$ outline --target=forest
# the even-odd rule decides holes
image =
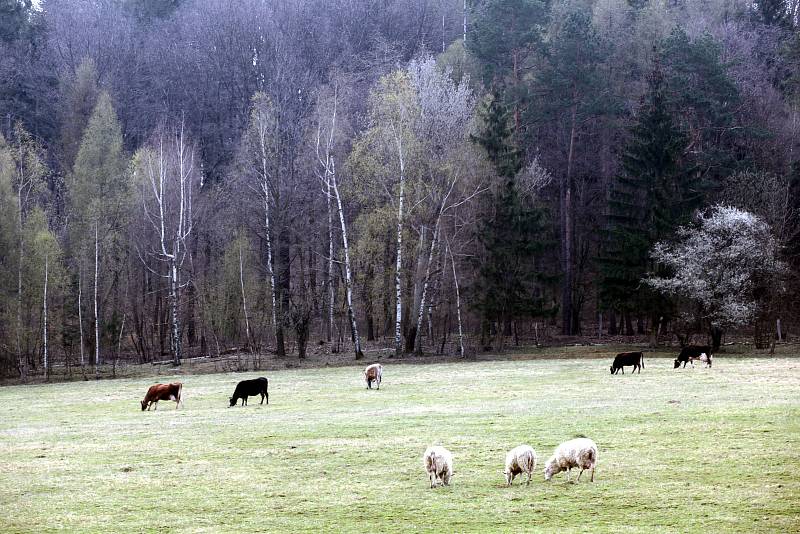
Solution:
[[[653,345],[707,339],[716,348],[733,336],[745,336],[762,349],[800,331],[800,0],[0,0],[0,375],[18,380],[123,362],[146,363],[236,353],[252,358],[304,358],[323,353],[349,359],[439,354],[465,357],[525,344],[572,343],[587,338],[637,338]]]

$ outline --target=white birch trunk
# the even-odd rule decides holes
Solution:
[[[169,292],[169,301],[171,317],[171,343],[173,354],[173,361],[175,365],[180,365],[181,357],[181,343],[179,327],[178,306],[178,274],[177,263],[174,253],[170,259],[170,270],[169,281],[170,285]]]
[[[463,42],[465,46],[466,44],[467,30],[467,0],[464,0],[463,5]]]
[[[17,292],[16,341],[17,355],[20,375],[24,382],[27,374],[27,366],[22,351],[22,279],[24,252],[23,213],[22,204],[22,194],[20,189],[18,196],[18,222],[19,242],[18,275],[17,279],[18,283]]]
[[[334,327],[334,302],[335,296],[333,279],[334,238],[332,209],[331,202],[331,185],[330,180],[327,180],[327,190],[326,195],[328,214],[329,242],[328,261],[328,322],[327,341],[331,343]]]
[[[85,359],[84,336],[82,316],[82,265],[79,265],[78,305],[79,332],[80,344],[80,362],[82,369],[85,365]]]
[[[262,181],[261,186],[264,197],[265,237],[265,242],[267,254],[267,261],[272,307],[271,313],[273,326],[273,331],[277,344],[278,332],[277,315],[276,310],[277,306],[276,297],[275,276],[273,267],[270,219],[270,199],[268,178],[266,147],[266,133],[264,125],[259,124],[259,132],[262,157]]]
[[[249,350],[253,350],[250,331],[249,319],[247,307],[245,288],[243,278],[243,264],[241,247],[241,243],[239,243],[238,254],[239,258],[240,278],[240,284],[242,299],[242,304],[246,327],[246,334]]]
[[[417,316],[417,327],[415,343],[415,352],[420,353],[422,352],[421,334],[427,294],[429,285],[431,269],[439,234],[440,214],[437,218],[435,225],[430,247],[426,269],[421,292],[420,303]]]
[[[352,290],[353,285],[352,279],[348,240],[345,220],[335,172],[333,160],[331,158],[331,167],[328,180],[332,187],[336,198],[338,213],[341,227],[343,246],[345,261],[345,280],[347,304],[356,359],[363,359],[363,352],[361,346],[356,319],[353,307]]]
[[[404,193],[404,161],[401,135],[395,132],[395,137],[397,145],[400,169],[397,232],[396,265],[395,279],[396,299],[395,340],[395,355],[400,356],[403,350],[402,343],[402,267],[402,243],[403,221]]]
[[[448,243],[447,249],[450,256],[451,263],[453,274],[454,284],[456,295],[456,304],[457,318],[459,337],[459,354],[462,358],[464,356],[463,333],[461,311],[461,306],[459,286],[453,254]]]
[[[45,258],[44,287],[43,292],[43,359],[45,380],[48,380],[49,376],[48,371],[48,333],[47,318],[48,314],[47,303],[48,278],[49,264],[49,259],[46,253]]]
[[[94,303],[95,339],[95,372],[97,375],[98,369],[97,369],[101,362],[99,328],[98,297],[99,260],[98,224],[96,220],[95,227],[95,262],[94,285],[94,293],[93,297]]]

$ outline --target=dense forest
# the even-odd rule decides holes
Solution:
[[[800,30],[800,0],[780,0],[0,0],[0,375],[23,378],[60,368],[217,355],[236,351],[260,357],[303,358],[313,350],[355,359],[380,348],[382,356],[443,353],[463,356],[519,343],[592,336],[639,336],[653,344],[707,336],[718,348],[726,332],[753,335],[763,347],[800,325]]]

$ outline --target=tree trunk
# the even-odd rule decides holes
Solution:
[[[395,356],[401,356],[403,351],[402,340],[402,315],[403,311],[402,302],[402,243],[403,221],[404,189],[404,163],[401,137],[396,138],[398,146],[398,153],[400,165],[400,182],[398,208],[396,258],[395,281],[396,304],[395,315]]]
[[[614,308],[609,309],[609,325],[608,334],[611,336],[615,336],[618,334],[617,321],[616,312]]]
[[[327,182],[327,196],[326,194],[328,217],[328,235],[329,239],[328,256],[326,278],[328,293],[328,312],[326,337],[328,342],[332,342],[332,335],[334,327],[334,301],[335,297],[334,288],[333,268],[334,252],[333,219],[331,201],[331,184],[329,179]]]
[[[426,266],[425,275],[423,281],[417,319],[415,334],[415,351],[418,355],[422,353],[422,342],[421,337],[422,324],[429,284],[430,280],[431,268],[433,261],[436,247],[438,243],[440,219],[441,217],[441,210],[435,224]]]
[[[717,352],[720,348],[723,334],[723,330],[718,327],[712,326],[710,330],[712,341],[712,351]]]
[[[82,313],[82,264],[79,265],[78,292],[78,308],[79,330],[80,352],[80,360],[81,368],[83,369],[85,365],[84,335]]]
[[[245,289],[243,278],[243,264],[241,246],[241,241],[239,244],[238,250],[240,277],[240,286],[242,298],[242,303],[244,318],[245,320],[247,344],[250,351],[253,352],[253,346],[251,338],[250,328]]]
[[[338,212],[341,228],[345,262],[345,280],[347,304],[348,315],[351,327],[351,334],[354,345],[355,357],[356,361],[364,357],[362,349],[352,300],[352,279],[348,240],[345,220],[343,212],[342,204],[336,179],[335,169],[332,161],[332,167],[329,175],[329,179],[332,184],[336,199]]]
[[[277,283],[278,287],[278,307],[276,315],[277,322],[276,339],[277,343],[276,354],[279,357],[286,357],[285,338],[286,314],[289,309],[290,284],[291,276],[291,253],[288,232],[288,228],[282,227],[278,242],[278,263],[279,267]]]
[[[48,313],[47,302],[48,278],[49,259],[47,254],[45,254],[45,267],[44,278],[43,301],[43,356],[44,374],[45,380],[49,380],[48,368],[49,370],[48,351],[48,332],[47,317]]]
[[[99,372],[99,366],[101,362],[99,326],[98,293],[99,267],[99,249],[98,224],[96,220],[95,225],[95,260],[94,293],[93,297],[94,303],[94,316],[95,338],[95,375],[97,376]]]
[[[169,270],[170,268],[169,282],[170,286],[169,291],[169,300],[171,320],[171,327],[170,334],[174,365],[178,366],[181,362],[181,349],[180,328],[178,312],[178,277],[177,260],[174,251],[170,259]],[[174,250],[177,251],[178,246],[176,242]]]
[[[266,261],[269,279],[272,306],[271,315],[276,342],[276,346],[283,347],[282,331],[277,323],[277,310],[276,287],[272,250],[270,218],[270,200],[269,187],[265,177],[263,178],[262,189],[264,196],[265,237],[265,241],[267,257]],[[262,161],[263,171],[266,177],[267,168],[266,157],[262,155]]]
[[[18,275],[16,322],[16,342],[17,356],[20,376],[22,381],[25,382],[27,378],[27,362],[22,351],[22,308],[23,292],[22,287],[24,251],[23,217],[22,202],[22,195],[20,191],[18,198],[18,226],[19,240]]]
[[[572,298],[574,278],[573,253],[574,244],[573,227],[573,201],[572,196],[573,184],[572,171],[577,123],[577,105],[573,103],[571,115],[571,125],[566,176],[563,187],[563,203],[561,220],[563,236],[562,245],[562,271],[564,275],[562,290],[562,335],[573,335],[573,307]]]
[[[624,312],[625,330],[625,335],[628,336],[633,336],[634,332],[630,315],[630,312],[626,311]]]
[[[447,249],[450,256],[451,264],[452,267],[454,284],[456,296],[456,305],[459,340],[459,355],[463,358],[465,354],[463,340],[463,334],[461,310],[461,305],[459,287],[455,264],[453,255],[448,243]]]
[[[662,317],[654,317],[651,321],[649,348],[656,348],[658,345],[658,336],[660,329]]]

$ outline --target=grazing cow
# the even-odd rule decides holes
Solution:
[[[643,360],[643,352],[625,352],[617,355],[614,360],[610,368],[611,374],[616,374],[621,370],[624,375],[624,366],[633,366],[632,374],[638,369],[640,374],[642,368],[644,367]]]
[[[248,397],[251,396],[261,395],[261,404],[264,404],[265,398],[267,404],[269,403],[268,384],[268,379],[264,377],[261,377],[256,379],[240,381],[236,387],[232,397],[230,397],[230,407],[235,406],[240,398],[242,399],[242,406],[247,405]]]
[[[380,386],[382,374],[382,366],[376,363],[369,366],[365,368],[364,373],[365,380],[367,389],[371,389],[372,382],[375,382],[378,390],[380,389]]]
[[[684,369],[688,361],[694,368],[693,360],[698,360],[706,363],[708,368],[712,366],[713,354],[710,346],[697,346],[691,345],[683,348],[678,356],[674,361],[674,368],[677,369],[682,361]]]
[[[183,403],[182,394],[182,383],[177,382],[168,384],[156,384],[150,387],[141,403],[142,412],[146,409],[149,411],[151,406],[154,406],[154,410],[157,410],[157,404],[159,400],[168,400],[176,402],[176,409]]]

